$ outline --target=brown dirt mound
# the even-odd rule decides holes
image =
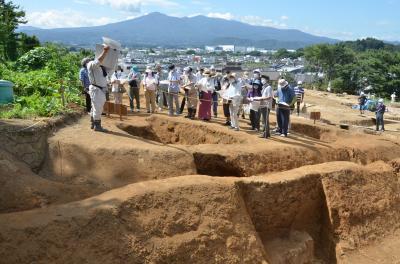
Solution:
[[[90,189],[79,186],[73,186],[50,181],[42,178],[32,172],[27,165],[16,160],[12,155],[0,150],[0,213],[4,213],[18,211],[27,210],[40,207],[45,207],[51,204],[59,204],[82,199],[91,196],[104,190],[93,191]]]
[[[202,144],[231,144],[240,143],[244,140],[240,140],[232,135],[224,132],[220,129],[212,129],[210,126],[197,124],[192,122],[179,122],[164,118],[154,117],[149,118],[144,122],[132,124],[121,123],[116,126],[131,135],[154,141],[165,144],[195,145]]]
[[[46,263],[95,263],[99,261],[106,263],[311,263],[315,257],[328,263],[341,262],[340,255],[344,245],[356,240],[352,250],[357,250],[364,243],[393,230],[399,222],[400,211],[398,205],[399,182],[393,182],[392,168],[379,163],[367,168],[346,162],[334,162],[319,165],[309,166],[268,176],[244,178],[220,178],[200,176],[187,176],[129,185],[83,201],[31,211],[0,215],[0,257],[7,263],[30,263],[34,261]],[[366,217],[367,225],[361,225],[360,218]],[[350,206],[357,201],[361,201],[360,207]],[[285,243],[290,250],[282,250]]]

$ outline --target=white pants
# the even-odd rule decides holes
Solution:
[[[235,128],[239,128],[238,114],[239,112],[240,106],[239,104],[235,104],[231,103],[229,106],[230,116],[231,122],[231,126]]]
[[[101,117],[106,99],[105,92],[99,88],[92,85],[90,85],[89,88],[89,92],[91,99],[92,108],[91,115],[95,121],[100,120],[101,120]]]

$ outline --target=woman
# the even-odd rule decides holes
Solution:
[[[136,111],[140,113],[140,103],[139,86],[141,79],[140,74],[137,67],[136,66],[132,66],[131,71],[128,77],[129,83],[130,88],[128,93],[130,104],[130,108],[132,113],[134,110],[134,99],[136,102]]]
[[[188,103],[187,102],[188,111],[188,115],[184,117],[187,118],[194,119],[196,114],[198,100],[197,98],[198,94],[196,89],[195,87],[196,77],[193,73],[193,71],[191,67],[186,67],[184,70],[183,85],[182,87],[187,95]]]
[[[211,118],[212,95],[212,94],[214,90],[214,84],[211,79],[211,71],[207,70],[203,72],[204,77],[198,82],[197,86],[199,90],[200,105],[199,108],[199,116],[198,114],[199,119],[205,121],[209,121]]]
[[[261,81],[263,86],[261,94],[261,97],[257,97],[253,99],[260,102],[260,112],[263,125],[263,132],[261,136],[259,137],[264,138],[268,138],[271,136],[270,134],[269,115],[272,108],[273,91],[271,86],[269,83],[269,77],[265,75],[261,76]]]
[[[145,76],[143,80],[143,84],[145,93],[146,105],[147,113],[155,113],[156,103],[156,90],[158,83],[156,76],[155,76],[150,68],[146,68]]]
[[[229,106],[231,101],[225,98],[224,98],[222,102],[223,102],[223,112],[226,119],[225,125],[227,126],[231,126],[231,120]],[[221,81],[221,94],[227,93],[226,92],[229,86],[229,80],[228,76],[230,75],[230,72],[226,72],[228,73],[224,76],[223,77]]]
[[[229,85],[227,90],[225,94],[226,97],[230,102],[229,106],[231,122],[231,128],[237,130],[235,131],[240,131],[239,124],[239,119],[238,121],[240,106],[242,99],[241,90],[242,90],[240,82],[236,79],[236,75],[231,73],[228,77],[229,81]]]
[[[123,70],[121,66],[118,66],[116,71],[114,73],[111,78],[112,89],[112,93],[114,97],[115,103],[117,105],[123,104],[122,103],[122,97],[125,90],[123,86],[124,77]]]

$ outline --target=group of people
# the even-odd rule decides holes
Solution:
[[[300,114],[300,105],[304,98],[304,90],[300,81],[294,89],[284,78],[278,81],[277,90],[273,90],[269,77],[261,74],[261,70],[255,69],[251,78],[246,71],[240,78],[235,73],[227,72],[223,75],[217,72],[215,68],[206,69],[198,68],[196,73],[191,67],[185,67],[182,73],[173,65],[169,66],[167,74],[163,72],[161,66],[147,67],[144,73],[140,73],[137,67],[133,66],[125,74],[122,67],[118,66],[111,76],[107,76],[107,72],[101,64],[109,49],[106,45],[102,54],[95,60],[83,59],[80,74],[80,79],[84,88],[83,92],[86,96],[86,109],[91,115],[91,127],[96,131],[106,131],[101,125],[101,117],[105,101],[109,99],[107,86],[111,85],[111,90],[116,104],[122,104],[122,94],[127,91],[129,98],[131,111],[140,112],[140,87],[144,89],[147,113],[153,113],[161,111],[167,107],[169,116],[181,115],[187,106],[187,118],[193,119],[197,118],[206,122],[218,117],[218,109],[221,101],[226,125],[235,131],[240,131],[239,116],[249,115],[252,130],[261,132],[261,137],[266,138],[270,137],[269,113],[275,106],[277,119],[277,128],[275,133],[284,137],[288,136],[288,131],[291,112],[297,101],[297,113]],[[179,98],[180,93],[183,94],[181,102]],[[260,122],[264,125],[261,130]]]

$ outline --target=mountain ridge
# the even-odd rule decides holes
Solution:
[[[212,45],[233,44],[231,43],[223,43],[224,40],[235,39],[239,40],[245,46],[255,46],[259,48],[291,48],[295,49],[318,43],[335,43],[339,40],[316,36],[294,29],[279,29],[271,27],[256,26],[233,20],[226,20],[218,18],[211,18],[206,16],[182,17],[183,18],[169,16],[158,12],[154,12],[147,15],[124,21],[116,22],[101,26],[68,28],[43,29],[32,27],[21,27],[19,30],[28,34],[36,35],[42,42],[57,42],[69,45],[93,45],[100,42],[103,35],[120,41],[127,46],[161,46],[168,47],[172,46],[177,47],[198,47],[206,45]]]

